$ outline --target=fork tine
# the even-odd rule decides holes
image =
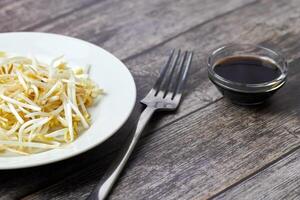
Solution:
[[[156,90],[155,95],[156,95],[159,89],[160,88],[165,75],[170,65],[170,64],[175,52],[175,49],[173,49],[166,64],[162,69],[158,78],[153,87],[154,90]]]
[[[181,57],[181,58],[178,64],[175,68],[176,68],[174,73],[174,77],[173,77],[169,86],[168,92],[167,96],[170,98],[172,98],[175,94],[178,82],[183,69],[183,65],[186,59],[187,55],[188,52],[186,50]]]
[[[175,58],[174,58],[172,63],[167,72],[165,76],[164,82],[162,84],[160,88],[160,92],[161,90],[164,98],[169,90],[171,83],[172,79],[174,79],[173,76],[174,76],[174,72],[178,62],[179,58],[180,58],[181,50],[179,49],[176,54]]]
[[[173,100],[175,97],[180,98],[182,94],[186,80],[189,68],[190,68],[191,63],[193,55],[193,52],[190,52],[186,51],[185,54],[187,56],[183,58],[187,58],[186,61],[186,62],[184,62],[185,60],[182,59],[182,62],[180,67],[179,80],[175,91],[172,98]]]

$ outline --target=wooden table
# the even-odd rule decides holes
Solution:
[[[191,200],[212,199],[216,200],[225,199],[231,200],[242,199],[300,199],[300,95],[299,91],[300,79],[300,67],[297,58],[300,54],[300,0],[224,0],[220,1],[204,0],[63,0],[26,0],[20,1],[0,0],[0,28],[1,32],[12,31],[37,31],[57,33],[72,36],[86,40],[105,48],[121,59],[128,66],[136,81],[139,100],[150,89],[168,55],[171,48],[178,48],[194,50],[195,54],[184,100],[179,110],[171,115],[160,114],[156,115],[132,156],[125,170],[115,187],[109,199],[134,199],[172,200],[183,199]],[[289,80],[286,86],[276,94],[267,104],[253,108],[236,106],[225,100],[208,79],[206,69],[206,59],[209,51],[223,44],[231,42],[244,42],[264,45],[279,50],[286,55],[290,63]],[[119,148],[134,129],[141,107],[138,103],[135,111],[122,129],[105,143],[92,150],[74,158],[45,166],[19,170],[0,171],[0,199],[62,199],[85,199],[118,153]]]

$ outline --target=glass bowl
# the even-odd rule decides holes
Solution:
[[[216,49],[209,55],[208,60],[208,76],[211,81],[215,84],[224,97],[228,98],[234,103],[242,105],[254,105],[262,103],[270,97],[284,85],[287,79],[287,75],[288,69],[286,59],[282,55],[275,51],[265,47],[257,45],[247,44],[229,44]],[[280,71],[280,75],[272,80],[267,82],[251,83],[245,83],[233,81],[221,76],[215,72],[214,68],[220,61],[229,58],[233,58],[236,57],[253,57],[262,61],[262,63],[271,63],[277,66]]]

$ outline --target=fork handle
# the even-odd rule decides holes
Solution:
[[[128,141],[124,147],[120,150],[120,154],[113,164],[111,165],[91,194],[88,198],[88,200],[103,200],[106,198],[110,191],[113,185],[116,181],[119,175],[123,169],[132,152],[136,145],[143,131],[151,117],[155,111],[155,109],[151,107],[146,107],[144,111],[142,112],[138,121],[136,130],[131,140]]]

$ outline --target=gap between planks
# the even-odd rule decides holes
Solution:
[[[159,43],[140,52],[134,54],[123,59],[121,60],[124,62],[135,58],[146,53],[155,49],[165,44],[166,43],[179,37],[204,25],[207,24],[212,21],[223,17],[230,14],[235,11],[258,3],[261,0],[256,0],[256,1],[245,4],[234,9],[221,14],[216,16],[201,23],[195,25],[186,30],[175,35],[162,41]]]
[[[282,155],[270,162],[265,165],[256,171],[250,174],[238,181],[229,186],[217,193],[213,195],[209,198],[206,200],[212,200],[226,192],[235,187],[239,185],[248,180],[259,173],[274,165],[288,156],[292,154],[298,150],[300,149],[300,145],[298,146],[297,146],[291,150]]]
[[[53,22],[59,19],[63,18],[76,12],[80,10],[84,10],[101,3],[106,0],[96,0],[91,3],[86,4],[81,6],[82,7],[75,8],[74,10],[70,10],[70,11],[57,16],[51,19],[43,21],[40,22],[31,26],[21,29],[21,31],[30,31],[40,27],[44,26]]]
[[[159,47],[172,40],[176,39],[176,38],[202,26],[216,19],[223,17],[232,13],[238,10],[252,5],[256,4],[261,0],[256,0],[256,1],[246,4],[245,4],[234,9],[216,16],[205,21],[201,23],[195,25],[186,30],[183,31],[179,33],[174,36],[170,37],[155,45],[130,56],[124,58],[122,61],[125,62],[140,56],[150,51]],[[184,118],[213,104],[221,100],[224,97],[221,97],[195,110],[172,121],[153,130],[146,134],[148,135],[158,131],[161,129],[171,125],[171,124]],[[71,14],[79,10],[89,9],[88,8],[101,2],[105,0],[101,0],[100,2],[89,4],[69,12],[70,13],[65,13],[51,20],[46,21],[36,25],[34,25],[28,28],[24,29],[24,31],[32,29],[37,28],[40,26],[42,26],[52,22],[53,21],[62,18]],[[25,195],[19,199],[23,199],[29,197],[30,195],[49,187],[57,184],[62,181],[59,181],[55,183],[39,189],[29,194]],[[75,176],[85,170],[81,170],[72,175],[67,177],[66,179],[70,177]],[[120,149],[117,149],[113,151],[109,154],[114,154],[115,152],[119,150]]]
[[[216,19],[218,19],[238,10],[251,5],[257,4],[260,0],[258,0],[245,4],[233,9],[216,16],[212,18],[208,19],[185,30],[160,42],[157,44],[132,55],[126,57],[121,61],[125,62],[129,60],[133,59],[150,51],[157,48],[157,47],[161,46],[170,41],[178,37],[202,26]],[[87,4],[70,11],[57,16],[55,18],[44,21],[41,22],[25,28],[21,29],[21,31],[30,31],[46,25],[51,23],[59,19],[63,18],[76,12],[80,10],[83,10],[88,9],[93,6],[97,5],[101,3],[106,0],[98,0],[100,1],[95,1],[92,3]]]

